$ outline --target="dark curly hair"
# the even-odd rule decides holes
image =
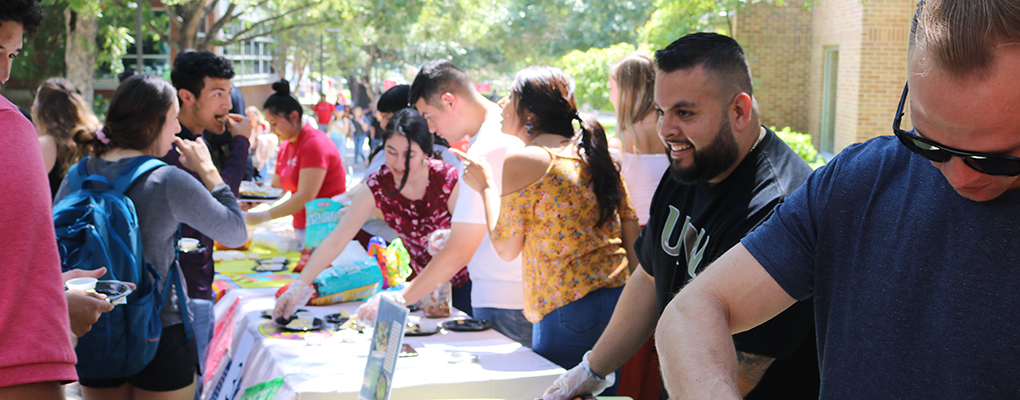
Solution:
[[[45,15],[42,10],[38,0],[4,0],[3,4],[0,8],[0,25],[6,22],[16,22],[22,24],[25,36],[33,36],[41,24]]]
[[[204,87],[204,77],[224,79],[230,79],[234,77],[235,73],[229,60],[207,51],[195,51],[190,49],[181,51],[175,58],[171,74],[172,85],[177,89],[185,89],[198,97]]]

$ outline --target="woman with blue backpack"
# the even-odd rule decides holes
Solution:
[[[91,156],[72,167],[56,195],[54,212],[64,268],[96,269],[105,266],[110,270],[104,279],[135,280],[136,289],[128,298],[127,304],[118,306],[96,324],[106,324],[103,329],[93,329],[80,339],[76,351],[79,362],[77,367],[84,399],[193,399],[199,360],[186,306],[186,293],[176,260],[179,226],[183,223],[228,246],[241,246],[247,241],[247,235],[241,211],[229,188],[220,177],[203,142],[182,140],[174,135],[181,129],[177,119],[179,105],[175,89],[162,78],[151,75],[136,75],[124,81],[113,95],[105,124],[96,133],[77,138],[81,149],[90,149]],[[99,241],[74,242],[71,237],[61,237],[62,222],[75,217],[79,219],[111,224],[109,228],[92,234]],[[125,235],[115,219],[102,220],[104,213],[88,213],[92,208],[70,204],[106,204],[103,200],[113,204],[112,210],[127,210],[128,218],[137,217],[137,224]],[[183,170],[169,166],[155,159],[173,149],[180,152],[182,165],[200,174],[201,184]],[[131,262],[113,262],[111,254],[134,247],[124,245],[132,239],[141,245],[140,253],[127,257]],[[150,318],[148,326],[156,326],[157,332],[146,332],[136,321]],[[133,348],[139,342],[156,346]],[[106,338],[111,332],[116,332],[120,338]],[[91,254],[85,258],[74,258],[81,254]],[[80,242],[82,248],[72,248]]]

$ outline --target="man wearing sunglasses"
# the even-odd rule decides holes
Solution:
[[[1013,0],[921,0],[911,30],[907,83],[894,120],[894,136],[886,136],[848,147],[828,165],[820,169],[763,224],[686,286],[670,303],[659,322],[656,336],[664,380],[672,398],[739,398],[735,381],[736,357],[730,333],[745,331],[771,318],[797,300],[814,299],[823,399],[935,398],[958,399],[1020,398],[1020,366],[1020,292],[1014,289],[1020,279],[1020,142],[1020,2]],[[901,128],[902,111],[909,100],[912,131]]]

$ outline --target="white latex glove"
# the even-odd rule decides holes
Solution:
[[[344,205],[344,207],[348,207],[352,204],[351,195],[355,191],[352,189],[340,194],[332,197],[331,200],[340,203]]]
[[[581,363],[563,374],[546,390],[543,399],[546,400],[569,400],[584,394],[598,395],[607,388],[613,385],[615,381],[615,372],[611,373],[604,379],[600,378],[591,371],[588,359],[590,350],[584,355]]]
[[[267,221],[271,220],[271,217],[269,211],[262,211],[260,212],[244,212],[243,215],[246,225],[258,225]]]
[[[307,284],[300,280],[295,280],[281,296],[277,300],[272,316],[274,320],[281,317],[285,318],[289,318],[297,307],[305,305],[316,291],[313,285]]]
[[[356,189],[351,189],[343,193],[335,196],[330,199],[334,201],[342,204],[343,206],[337,213],[338,218],[342,219],[351,205],[352,204],[351,195]]]
[[[440,252],[445,246],[450,234],[450,229],[439,229],[434,231],[429,235],[427,252],[434,256]]]
[[[377,314],[381,297],[386,296],[398,304],[406,306],[406,302],[399,291],[390,291],[388,292],[381,292],[374,295],[370,298],[356,310],[356,319],[366,325],[373,325]]]

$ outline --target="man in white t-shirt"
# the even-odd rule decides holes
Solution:
[[[531,346],[532,324],[525,319],[523,312],[522,266],[520,257],[508,262],[500,258],[492,246],[487,230],[484,206],[480,194],[467,185],[461,185],[452,218],[451,232],[444,248],[436,254],[426,268],[400,292],[399,301],[412,303],[427,295],[454,276],[466,264],[471,277],[471,310],[461,310],[471,313],[474,318],[492,321],[494,329],[527,347]],[[478,92],[467,74],[445,59],[428,63],[422,68],[411,86],[409,104],[413,105],[428,122],[429,130],[451,143],[469,138],[468,155],[487,160],[495,176],[501,176],[504,158],[509,148],[524,146],[518,138],[500,133],[501,109]],[[459,173],[463,174],[463,166],[458,161],[457,166]]]

